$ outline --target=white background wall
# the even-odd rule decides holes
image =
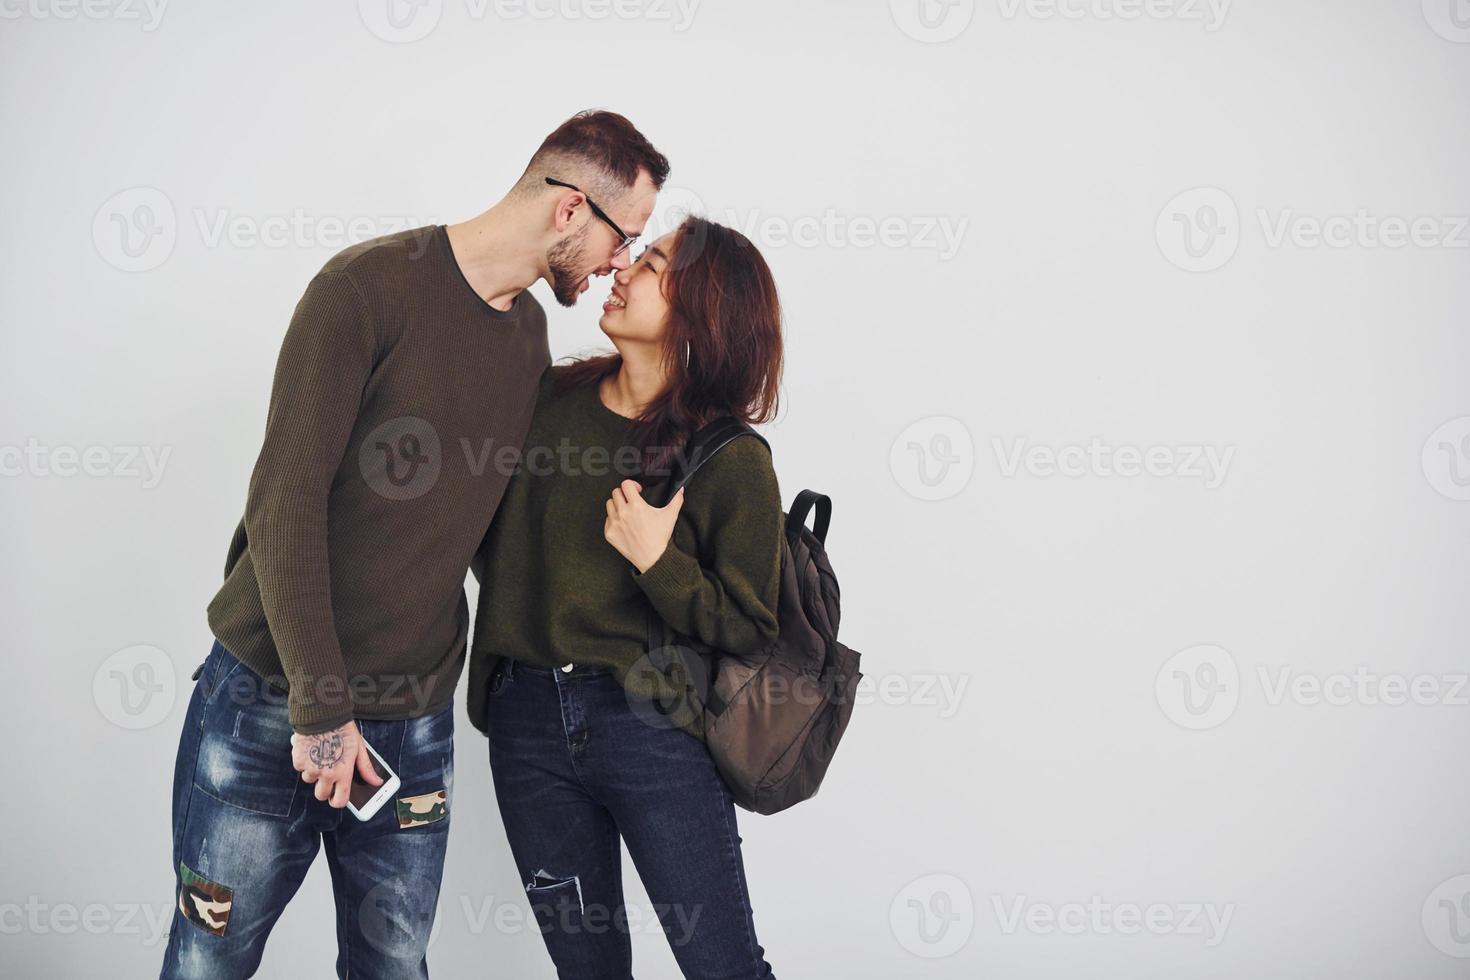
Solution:
[[[741,821],[759,935],[780,977],[1463,977],[1470,951],[1466,545],[1470,522],[1470,181],[1470,9],[1463,0],[1241,0],[956,0],[829,2],[599,0],[392,0],[328,3],[142,3],[0,0],[1,264],[0,541],[7,663],[0,973],[26,977],[155,976],[173,903],[168,819],[172,761],[193,670],[210,647],[205,618],[262,433],[271,372],[289,314],[311,274],[350,239],[474,215],[510,184],[543,134],[580,107],[607,106],[629,115],[674,162],[667,199],[748,229],[773,265],[789,316],[785,409],[769,433],[785,497],[812,486],[836,498],[831,554],[844,588],[843,639],[865,653],[864,699],[820,796],[785,815]],[[550,977],[498,820],[481,738],[460,714],[455,817],[431,966],[437,976]],[[269,943],[262,976],[327,976],[334,958],[326,869],[316,868]],[[542,287],[556,357],[602,342],[592,303],[563,311]],[[661,934],[635,938],[638,977],[677,976]],[[1153,472],[1119,473],[1154,446]]]

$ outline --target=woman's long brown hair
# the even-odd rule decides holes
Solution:
[[[771,271],[753,243],[735,229],[691,215],[678,227],[671,257],[660,279],[669,308],[662,353],[667,384],[630,426],[631,444],[640,447],[645,473],[661,475],[691,433],[710,420],[726,413],[753,425],[775,418],[784,357],[779,299]],[[620,367],[622,356],[615,352],[576,359],[553,367],[553,384],[557,392],[597,382]]]

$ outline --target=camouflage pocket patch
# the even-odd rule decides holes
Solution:
[[[179,871],[181,883],[179,898],[179,909],[187,920],[216,936],[224,936],[233,902],[233,892],[230,888],[202,877],[180,862]]]
[[[440,790],[432,793],[409,797],[400,798],[395,802],[400,830],[428,824],[444,819],[447,815],[447,799],[445,790]]]

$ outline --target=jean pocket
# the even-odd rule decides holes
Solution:
[[[501,656],[497,660],[486,680],[486,694],[488,698],[495,698],[504,692],[513,682],[513,672],[510,658]]]
[[[251,812],[273,816],[289,815],[302,782],[292,762],[291,727],[288,708],[284,701],[252,700],[230,697],[214,697],[205,708],[194,779],[195,788],[216,800]]]
[[[206,705],[213,703],[220,692],[242,666],[241,662],[237,659],[216,639],[210,652],[195,672],[194,677],[198,682],[200,692]]]

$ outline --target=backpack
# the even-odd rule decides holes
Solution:
[[[736,803],[753,812],[772,815],[816,794],[851,716],[861,654],[837,641],[840,589],[823,546],[831,520],[831,499],[806,488],[797,495],[785,519],[777,616],[780,635],[767,649],[753,657],[737,657],[717,651],[702,661],[696,648],[710,649],[676,632],[649,608],[649,664],[666,673],[683,672],[682,686],[688,697],[684,710],[702,711],[705,742]],[[745,435],[767,441],[742,421],[726,415],[705,425],[691,437],[676,461],[657,506],[663,506],[720,448]],[[806,528],[807,516],[816,509],[814,528]]]

